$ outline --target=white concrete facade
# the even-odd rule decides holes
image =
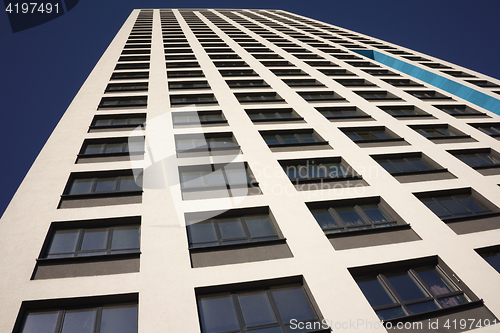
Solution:
[[[302,276],[323,318],[336,323],[365,321],[378,324],[379,319],[349,272],[350,268],[401,261],[438,255],[496,317],[500,317],[500,275],[475,250],[500,244],[500,225],[490,230],[457,234],[417,198],[414,193],[453,189],[470,188],[495,206],[500,207],[500,174],[484,176],[447,152],[459,149],[489,148],[500,152],[499,140],[468,124],[500,122],[499,116],[472,103],[385,66],[379,66],[401,76],[374,76],[346,61],[374,61],[360,56],[338,43],[324,39],[324,35],[336,37],[373,50],[372,44],[324,29],[330,27],[372,42],[376,42],[450,67],[454,70],[469,73],[477,79],[500,85],[500,81],[433,57],[367,36],[282,11],[256,10],[172,10],[193,53],[200,66],[183,70],[203,70],[204,78],[168,79],[167,73],[181,70],[166,68],[163,41],[168,35],[163,29],[159,9],[153,12],[151,56],[149,63],[149,79],[110,81],[111,74],[124,71],[114,69],[141,10],[134,10],[87,79],[44,147],[5,212],[0,224],[4,239],[0,244],[2,280],[0,284],[3,306],[0,316],[0,332],[11,332],[23,302],[134,293],[138,294],[138,332],[201,332],[196,301],[196,288]],[[170,105],[170,95],[214,93],[217,104],[195,106],[198,111],[222,110],[228,126],[202,126],[203,133],[232,132],[242,152],[236,159],[248,163],[263,194],[249,196],[241,200],[218,198],[182,200],[180,186],[168,182],[178,178],[178,167],[208,163],[195,158],[176,158],[174,135],[200,132],[201,128],[173,127],[171,114],[186,110],[181,106]],[[31,279],[51,223],[58,222],[126,217],[141,216],[140,271],[130,273],[45,279]],[[288,258],[192,268],[186,229],[178,217],[186,213],[268,206],[293,256]],[[340,250],[335,250],[305,203],[380,196],[411,228],[421,240]],[[161,119],[162,131],[145,131],[147,142],[163,142],[162,156],[169,157],[161,165],[162,171],[147,169],[149,161],[124,161],[89,163],[74,163],[85,139],[122,137],[130,135],[131,131],[88,132],[95,115],[146,113],[147,122]],[[141,203],[60,209],[58,205],[71,173],[79,172],[130,169],[144,166],[144,186]],[[339,156],[363,177],[367,186],[324,190],[297,191],[277,161]],[[455,178],[401,183],[378,164],[370,155],[403,153],[419,151],[453,174]],[[196,26],[182,15],[191,11],[241,58],[233,61],[244,61],[259,76],[249,77],[223,77],[218,70],[233,69],[216,67],[206,50],[193,31]],[[230,24],[291,64],[283,68],[299,69],[325,87],[291,87],[282,80],[299,76],[277,76],[270,70],[280,68],[265,66],[252,55],[260,53],[248,51],[224,31]],[[258,131],[313,128],[333,149],[314,149],[272,152]],[[339,129],[382,126],[404,139],[407,144],[361,148]],[[471,137],[469,142],[434,143],[408,126],[428,124],[447,124]],[[244,110],[261,108],[291,108],[304,120],[300,122],[253,123]],[[318,68],[305,63],[316,59],[301,59],[260,35],[265,30],[295,44],[338,66]],[[314,107],[356,107],[372,118],[330,121],[314,108]],[[147,107],[97,109],[102,97],[148,96]],[[495,98],[499,98],[500,88],[481,87],[447,74],[438,68],[430,68],[383,49],[376,50],[441,75]],[[289,28],[302,35],[344,51],[361,59],[340,59],[281,31],[277,27]],[[233,93],[275,92],[285,100],[279,103],[240,103]],[[394,118],[378,106],[414,106],[432,116],[425,118]],[[484,117],[454,117],[432,105],[464,105],[484,113]],[[345,99],[341,101],[307,102],[296,91],[333,91]],[[108,83],[149,82],[148,91],[104,93]],[[169,90],[169,82],[207,80],[211,89]],[[263,79],[269,88],[229,88],[227,79]],[[369,101],[354,92],[383,90],[402,99],[395,101]],[[450,96],[453,100],[423,100],[408,94],[404,90],[431,90]],[[376,86],[360,87],[343,86],[335,79],[366,79]],[[424,87],[395,87],[382,79],[406,78]],[[379,332],[385,329],[335,327],[334,332]],[[345,69],[356,76],[328,76],[318,69]],[[167,179],[167,186],[152,188],[160,173]],[[213,156],[212,163],[230,163],[234,158]],[[252,23],[263,29],[251,31],[246,25]],[[213,21],[214,15],[227,23]]]

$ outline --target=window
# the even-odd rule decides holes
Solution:
[[[263,332],[292,332],[303,325],[306,329],[299,331],[304,332],[326,332],[330,329],[321,330],[323,327],[307,293],[301,283],[294,283],[247,289],[232,289],[225,292],[209,293],[201,293],[197,289],[197,298],[201,329],[203,333],[230,332],[248,332],[252,330]]]
[[[283,82],[284,82],[288,85],[293,88],[294,87],[324,87],[324,85],[320,82],[314,79],[284,79]]]
[[[269,61],[261,60],[262,65],[263,65],[267,67],[283,67],[292,66],[294,65],[287,61],[278,61],[280,60]]]
[[[192,94],[186,95],[188,94],[184,95],[170,95],[170,102],[172,106],[188,104],[202,104],[217,103],[217,99],[216,101],[214,94]]]
[[[342,179],[361,178],[360,176],[356,175],[350,166],[349,166],[339,158],[318,158],[313,160],[290,160],[280,161],[281,166],[288,177],[293,183],[314,182],[319,182]]]
[[[468,124],[476,128],[484,133],[489,135],[493,137],[500,137],[500,123],[478,123],[474,124]]]
[[[219,71],[223,77],[242,76],[257,76],[259,75],[252,70],[250,69],[246,70],[221,70]]]
[[[227,123],[223,115],[222,111],[201,111],[197,112],[193,111],[194,112],[176,112],[172,113],[174,127],[177,125],[194,125],[198,124],[203,125],[216,124],[220,124]]]
[[[190,54],[185,54],[187,55],[166,55],[165,58],[167,61],[184,60],[196,60],[196,58],[194,55]]]
[[[112,83],[107,85],[105,92],[109,92],[136,91],[147,91],[148,89],[148,82],[137,82],[135,83]]]
[[[358,286],[378,316],[380,320],[385,321],[425,313],[436,311],[447,308],[455,307],[478,300],[449,269],[441,260],[435,257],[410,260],[392,268],[388,264],[376,265],[371,268],[364,268],[368,272],[361,273],[361,268],[350,269],[351,273],[355,279]],[[463,286],[467,293],[458,286]],[[426,318],[434,315],[429,313]]]
[[[328,76],[354,76],[356,75],[344,69],[319,69],[320,72]]]
[[[193,134],[177,135],[175,137],[176,151],[190,151],[195,150],[208,151],[217,150],[232,149],[239,148],[232,134],[232,133],[201,133],[197,134]]]
[[[195,70],[191,71],[168,71],[167,73],[167,77],[170,78],[177,78],[196,77],[204,77],[203,71],[199,70]]]
[[[106,255],[126,253],[138,253],[140,250],[140,225],[131,224],[129,225],[116,225],[105,227],[98,227],[67,229],[60,229],[54,230],[50,237],[48,244],[47,250],[43,253],[42,258],[57,258],[82,257]]]
[[[208,56],[211,58],[209,59],[240,59],[240,57],[238,55],[234,54],[212,54]]]
[[[230,88],[246,88],[265,87],[269,87],[269,85],[263,80],[227,80],[226,82]]]
[[[122,64],[118,64],[115,66],[115,70],[125,70],[144,69],[149,69],[150,65],[149,63],[124,63]]]
[[[446,194],[446,192],[433,194],[432,196],[427,196],[419,195],[419,199],[435,214],[442,219],[446,219],[481,215],[489,213],[492,211],[486,205],[479,200],[477,196],[471,194],[470,189],[469,192],[465,191],[454,193]]]
[[[382,69],[361,69],[365,72],[371,75],[376,76],[399,76],[399,74],[392,72],[388,70]]]
[[[283,121],[294,121],[303,120],[303,118],[298,116],[291,108],[282,108],[278,109],[251,109],[245,110],[250,118],[254,122],[262,122]]]
[[[395,226],[399,223],[390,216],[386,209],[380,203],[380,198],[365,199],[363,203],[355,203],[352,199],[318,205],[319,204],[310,204],[309,208],[314,217],[319,225],[326,234],[331,234],[386,227]]]
[[[421,153],[400,153],[402,154],[380,155],[372,156],[386,171],[392,174],[399,174],[418,173],[432,171],[443,169],[439,167],[434,163],[426,156]]]
[[[354,91],[355,93],[369,101],[375,101],[380,100],[378,101],[396,100],[400,100],[402,99],[386,91]]]
[[[357,107],[318,107],[314,109],[319,111],[322,115],[331,120],[346,119],[352,119],[356,118],[365,119],[370,119],[371,117],[363,112]]]
[[[207,89],[211,88],[207,81],[176,81],[172,82],[169,82],[169,90],[182,89]]]
[[[421,86],[423,85],[408,79],[384,79],[382,80],[396,87],[402,87],[417,86]]]
[[[474,149],[464,150],[450,151],[450,153],[463,162],[475,169],[489,168],[496,167],[500,167],[500,154],[497,152],[489,148],[484,149]]]
[[[322,101],[334,101],[345,100],[345,99],[336,93],[332,91],[323,91],[319,92],[297,92],[303,99],[309,102]]]
[[[260,214],[247,214],[243,215],[225,214],[199,222],[193,223],[188,222],[187,231],[190,248],[208,247],[224,245],[266,241],[279,239],[279,236],[268,212]]]
[[[120,80],[139,79],[148,79],[149,77],[149,72],[117,72],[112,74],[111,79],[112,80]]]
[[[333,55],[335,58],[343,60],[348,59],[359,59],[357,60],[362,59],[354,55],[350,54],[340,54],[338,55]]]
[[[308,74],[299,69],[271,69],[271,73],[272,72],[277,76],[308,76]]]
[[[150,61],[150,56],[148,55],[122,55],[118,60],[119,62],[138,61]]]
[[[287,130],[282,130],[280,131],[264,131],[260,132],[263,138],[268,146],[295,146],[315,144],[328,143],[321,138],[312,130],[297,130],[293,131]]]
[[[65,190],[64,194],[68,196],[96,194],[105,194],[125,192],[131,192],[142,191],[142,174],[135,177],[130,170],[119,170],[121,171],[105,172],[97,172],[95,176],[91,175],[94,173],[75,173],[71,175]]]
[[[128,97],[103,97],[100,102],[99,109],[104,108],[108,108],[131,107],[143,107],[147,106],[147,96],[133,96]]]
[[[374,84],[366,80],[362,79],[337,79],[334,81],[336,81],[342,85],[347,87],[356,86],[375,86]]]
[[[282,57],[277,54],[253,54],[253,56],[257,59],[283,59]]]
[[[454,77],[475,77],[472,75],[464,72],[458,71],[441,71],[444,73],[450,75]]]
[[[277,93],[273,92],[258,92],[254,93],[235,93],[235,95],[239,102],[241,103],[272,102],[283,102],[284,100]]]
[[[257,184],[246,163],[243,165],[240,163],[232,163],[224,165],[205,165],[182,167],[179,168],[181,187],[182,189],[220,187],[225,188],[229,186],[253,186]]]
[[[185,62],[167,62],[166,65],[167,68],[185,68],[200,67],[198,63],[199,62],[192,61],[194,62],[187,61]]]
[[[22,323],[22,327],[15,332],[26,333],[53,333],[57,332],[72,333],[105,333],[103,332],[113,333],[117,332],[124,333],[138,333],[138,315],[137,302],[134,303],[98,304],[89,304],[88,307],[66,307],[53,309],[27,310]]]
[[[451,67],[442,64],[436,63],[421,63],[421,65],[424,65],[431,68],[442,69],[451,69]]]
[[[433,106],[451,115],[456,117],[465,116],[485,116],[485,113],[481,112],[478,111],[468,106],[464,105],[435,105]]]
[[[490,247],[476,250],[486,262],[492,266],[496,271],[500,273],[500,248],[497,246],[492,246],[494,247]]]
[[[186,54],[193,53],[193,51],[189,48],[165,48],[164,51],[165,54]],[[178,44],[176,45],[172,45],[176,47],[182,44]]]
[[[423,100],[434,99],[451,99],[451,97],[449,97],[435,91],[404,91],[407,93],[415,97]]]
[[[226,61],[220,62],[214,62],[214,65],[217,67],[250,67],[243,61]]]
[[[402,58],[405,58],[411,61],[430,61],[430,60],[423,58],[419,56],[405,56]]]
[[[384,127],[380,127],[370,127],[348,128],[340,128],[349,138],[355,142],[368,143],[373,142],[396,141],[402,141],[403,139],[398,137]]]
[[[448,138],[452,137],[455,138],[467,138],[471,137],[463,133],[448,125],[417,125],[413,126],[409,126],[423,136],[431,140],[436,140]]]
[[[125,115],[117,115],[95,116],[91,124],[90,129],[103,129],[126,128],[130,128],[140,126],[144,124],[146,120],[146,114],[127,114]]]
[[[433,116],[429,114],[414,106],[406,105],[402,105],[404,106],[377,106],[381,109],[390,115],[396,118],[402,118],[423,117],[431,117]]]
[[[347,63],[352,66],[357,67],[381,67],[376,64],[370,62],[364,61],[348,61]]]

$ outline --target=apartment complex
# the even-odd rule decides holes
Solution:
[[[433,57],[339,27],[280,10],[190,9],[134,9],[76,96],[30,170],[2,218],[2,269],[0,331],[17,333],[294,332],[381,332],[399,329],[408,332],[500,330],[500,203],[500,81]]]

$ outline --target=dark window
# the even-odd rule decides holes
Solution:
[[[178,89],[208,89],[211,87],[210,86],[207,81],[180,81],[174,82],[176,81],[172,82],[168,82],[170,91],[171,90]]]
[[[241,103],[248,102],[252,103],[257,102],[280,102],[284,101],[277,93],[273,92],[263,93],[265,92],[261,92],[257,93],[236,93],[235,95],[239,102]]]
[[[133,127],[141,126],[146,120],[146,114],[129,114],[127,115],[119,115],[99,116],[95,116],[90,127],[91,129],[106,128]]]
[[[250,69],[246,70],[220,70],[220,72],[223,77],[242,76],[257,76],[259,75],[252,70]]]
[[[179,170],[181,186],[182,189],[220,187],[225,188],[229,186],[253,186],[256,184],[250,170],[246,164],[244,166],[240,163],[230,163],[225,165],[205,165],[182,167]]]
[[[277,54],[253,54],[253,56],[257,59],[283,59],[282,57]]]
[[[262,137],[269,146],[286,145],[304,145],[317,143],[326,141],[322,140],[313,130],[303,131],[298,130],[296,131],[286,131],[267,131],[261,132]]]
[[[197,104],[217,103],[217,99],[216,101],[214,94],[191,94],[189,95],[170,95],[170,101],[171,105]]]
[[[105,108],[126,107],[139,107],[147,106],[147,96],[131,96],[129,97],[103,97],[100,102],[99,108]]]
[[[328,119],[342,119],[363,118],[372,118],[366,114],[356,107],[318,107],[314,109],[316,109],[324,116]]]
[[[449,97],[435,91],[404,91],[407,93],[415,97],[423,100],[432,99],[451,99],[451,97]]]
[[[477,196],[473,195],[470,193],[444,194],[440,194],[438,193],[431,196],[421,196],[419,198],[428,208],[440,218],[444,219],[473,216],[486,214],[492,212],[489,208],[479,200]]]
[[[309,182],[350,178],[354,177],[359,178],[350,167],[343,162],[340,158],[320,158],[312,160],[297,160],[279,161],[284,171],[292,182],[297,183],[305,181]]]
[[[123,138],[95,139],[86,139],[80,152],[80,155],[86,156],[93,155],[106,156],[127,154],[137,152],[144,152],[144,137],[128,137]]]
[[[278,239],[279,237],[275,226],[267,212],[262,214],[251,214],[226,216],[225,214],[209,219],[194,223],[188,221],[187,231],[190,248],[201,247],[219,246],[222,245],[255,242]]]
[[[357,67],[381,67],[376,64],[370,62],[364,61],[348,61],[347,63],[352,66]]]
[[[164,53],[169,54],[184,54],[193,53],[193,51],[189,48],[165,48],[164,51]]]
[[[387,321],[393,319],[424,313],[457,306],[471,302],[471,296],[463,292],[452,280],[443,267],[435,261],[427,264],[415,264],[409,268],[403,267],[399,268],[387,269],[381,272],[366,273],[359,276],[354,276],[359,287],[378,316],[380,320]]]
[[[118,64],[115,66],[115,70],[119,70],[140,69],[149,69],[150,65],[149,63],[124,63],[122,64]]]
[[[450,75],[454,77],[475,77],[472,75],[464,72],[458,71],[443,71],[443,73]]]
[[[481,168],[500,167],[500,156],[497,152],[487,148],[488,149],[473,150],[451,151],[454,156],[471,167],[481,169]]]
[[[330,204],[323,205],[320,207],[316,205],[310,207],[311,212],[319,225],[326,234],[339,233],[360,230],[379,228],[394,226],[398,224],[381,205],[379,198],[374,198],[362,203],[355,203],[350,200],[346,202],[341,201]]]
[[[243,61],[226,61],[222,62],[218,61],[220,62],[214,62],[214,65],[217,67],[250,67]]]
[[[320,82],[314,79],[284,79],[283,82],[284,82],[291,87],[316,87],[321,86],[319,87],[324,87],[324,85]]]
[[[465,105],[435,105],[433,106],[453,116],[459,117],[462,116],[470,116],[485,115],[485,114]]]
[[[299,120],[303,119],[296,114],[290,107],[285,109],[253,109],[245,110],[250,118],[254,122],[276,121]]]
[[[69,229],[56,229],[50,236],[47,249],[41,258],[56,258],[81,257],[116,254],[127,253],[136,253],[140,251],[140,226],[135,224],[117,225],[103,227],[79,228]]]
[[[149,78],[149,72],[116,72],[118,73],[113,73],[111,77],[111,80],[119,80],[138,79],[145,79]]]
[[[382,100],[400,100],[402,99],[386,91],[354,91],[355,93],[364,98],[367,100],[373,101]]]
[[[371,75],[376,76],[399,76],[399,74],[395,73],[385,69],[363,69],[363,71]]]
[[[356,60],[362,59],[354,55],[350,54],[340,54],[338,55],[333,55],[335,58],[344,60],[347,59],[358,59]]]
[[[72,174],[65,191],[65,195],[99,194],[102,193],[114,193],[136,191],[142,191],[142,173],[136,177],[128,170],[124,170],[121,172],[106,172],[100,173],[97,176],[87,175],[89,173]]]
[[[193,134],[177,135],[175,137],[176,151],[199,150],[213,150],[231,148],[239,147],[238,146],[232,134],[232,133],[201,133],[197,134]]]
[[[328,76],[354,76],[356,75],[344,69],[319,69],[320,72]]]
[[[187,68],[196,67],[200,67],[198,63],[199,62],[189,62],[185,61],[187,62],[167,62],[166,65],[167,68]]]
[[[48,309],[38,310],[29,310],[25,315],[20,333],[38,333],[69,332],[102,333],[107,332],[112,333],[116,332],[125,333],[137,333],[138,329],[138,313],[137,304],[119,303],[121,304],[98,305],[88,306],[90,307]]]
[[[316,329],[299,330],[303,332],[320,332],[317,328],[321,326],[317,315],[302,284],[288,284],[286,285],[279,285],[256,289],[238,290],[233,290],[222,293],[201,295],[197,295],[198,308],[202,332],[248,332],[253,329],[257,332],[293,332],[299,323],[305,327],[316,327]]]
[[[431,68],[444,69],[451,69],[451,67],[441,64],[437,63],[436,63],[421,63],[421,65],[424,65]]]
[[[427,126],[422,125],[418,126],[409,126],[412,128],[423,136],[430,139],[442,138],[457,137],[468,137],[454,128],[448,125],[429,125]]]
[[[304,62],[313,67],[339,67],[338,65],[328,61],[306,61]]]
[[[430,61],[429,59],[423,58],[419,56],[405,56],[402,58],[405,58],[411,61]]]
[[[136,82],[134,83],[112,83],[107,85],[105,92],[113,92],[132,91],[147,91],[148,89],[148,82]]]
[[[226,82],[230,88],[245,88],[264,87],[269,87],[269,85],[263,80],[227,80]]]
[[[208,56],[211,58],[209,59],[241,59],[239,58],[241,57],[236,54],[212,54]]]
[[[178,60],[194,60],[197,58],[193,55],[191,54],[187,54],[185,55],[166,55],[165,58],[167,61]]]
[[[359,128],[345,128],[341,129],[349,138],[355,142],[372,142],[387,141],[391,141],[395,139],[400,139],[384,127],[361,127]]]
[[[203,71],[199,70],[195,70],[191,71],[168,71],[167,73],[167,77],[170,78],[176,78],[195,77],[204,77]]]
[[[488,249],[484,249],[476,250],[484,259],[489,264],[498,272],[500,273],[500,249],[496,245],[495,247]]]
[[[299,69],[271,69],[271,72],[278,76],[308,76],[308,74]]]
[[[176,112],[172,113],[174,127],[176,125],[199,124],[205,124],[228,123],[223,116],[222,111],[200,111],[198,112]]]
[[[347,87],[354,86],[375,86],[374,84],[366,80],[362,79],[337,79],[334,81],[336,81],[342,85]]]
[[[422,86],[423,85],[408,79],[384,79],[382,80],[394,86],[399,87],[420,86]]]
[[[319,92],[297,92],[303,99],[309,102],[322,101],[332,101],[345,100],[345,99],[336,93],[332,91],[323,91]]]
[[[481,124],[468,124],[470,125],[489,135],[493,137],[500,137],[500,123],[483,123]]]
[[[280,67],[293,66],[290,62],[286,61],[261,61],[262,65],[263,65],[267,67]]]
[[[148,55],[126,55],[124,56],[119,56],[121,57],[117,60],[120,62],[139,61],[150,61],[150,56]]]
[[[425,112],[414,106],[377,106],[381,109],[390,115],[396,118],[417,117],[432,117],[431,115]]]
[[[431,164],[429,159],[420,153],[411,153],[407,154],[401,154],[386,156],[373,156],[374,159],[387,171],[392,174],[412,173],[419,172],[423,172],[431,170],[436,170],[436,167]]]

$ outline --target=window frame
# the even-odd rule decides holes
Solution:
[[[82,145],[82,147],[78,155],[77,154],[78,158],[106,157],[113,156],[120,156],[139,155],[144,154],[145,150],[144,145],[142,150],[130,150],[129,142],[135,140],[140,143],[144,143],[145,137],[143,136],[134,136],[132,137],[103,138],[93,139],[86,139]],[[96,144],[102,144],[101,152],[97,153],[85,153],[85,152],[89,145],[94,145]],[[106,152],[107,144],[122,144],[121,151],[119,152]]]
[[[301,129],[299,130],[277,130],[263,131],[259,131],[259,132],[265,142],[264,135],[274,135],[279,142],[278,144],[272,144],[266,143],[270,148],[277,147],[289,147],[300,146],[323,145],[328,145],[328,141],[326,141],[313,130],[311,129]],[[297,143],[285,143],[281,136],[282,135],[288,135],[292,133],[299,142]],[[315,142],[305,142],[300,136],[300,134],[311,134]]]
[[[384,126],[373,126],[371,127],[349,127],[339,128],[346,136],[356,144],[363,143],[370,143],[389,142],[393,142],[404,141],[404,138],[398,136]],[[378,131],[376,132],[382,131],[387,138],[377,138],[376,134],[372,133],[374,131]],[[357,132],[367,132],[369,136],[374,137],[369,139],[365,139]],[[356,135],[361,139],[354,139],[349,135]]]
[[[128,128],[145,127],[146,123],[146,113],[138,113],[136,114],[125,114],[103,115],[96,115],[93,119],[91,125],[89,126],[89,130],[104,129]],[[109,125],[105,125],[101,126],[95,125],[98,120],[104,120],[109,119],[112,121],[119,119],[127,119],[127,124],[112,125],[112,123]],[[144,122],[138,124],[130,123],[130,119],[134,119],[135,118],[144,118]]]
[[[289,160],[280,160],[278,161],[284,172],[293,184],[319,183],[352,179],[350,180],[362,179],[362,177],[340,157],[334,157],[332,158],[299,159]],[[311,170],[307,167],[312,166],[314,171],[316,167],[326,173],[325,169],[329,171],[327,164],[339,164],[334,168],[339,168],[341,172],[341,175],[332,176],[330,175],[314,177],[309,176],[308,171]],[[302,177],[289,178],[291,177],[287,172],[287,167],[294,167]]]

